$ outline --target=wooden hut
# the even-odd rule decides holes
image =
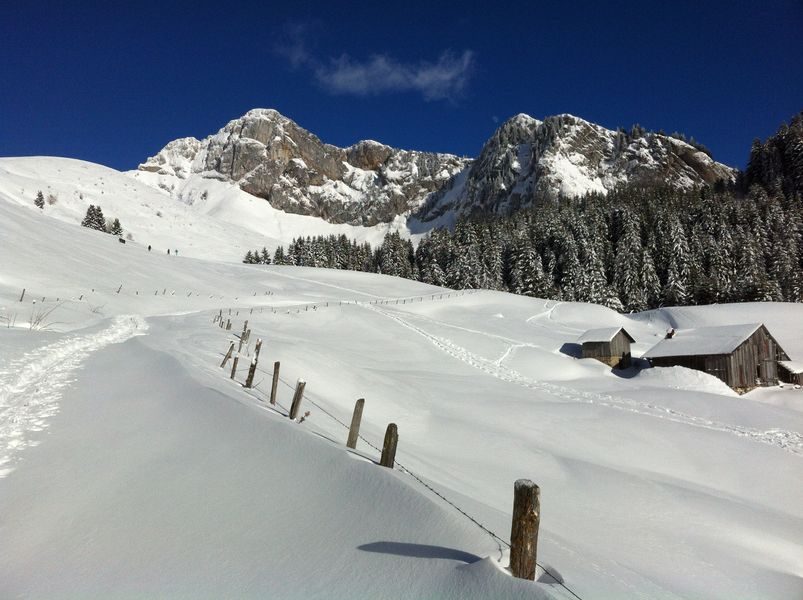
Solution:
[[[779,361],[779,379],[784,382],[794,384],[803,385],[803,361]]]
[[[582,358],[594,358],[614,368],[628,368],[631,363],[631,357],[630,344],[636,341],[623,327],[610,327],[589,330],[579,337],[577,342],[582,345]]]
[[[789,358],[764,325],[759,323],[709,327],[679,330],[661,341],[643,355],[654,366],[681,366],[706,372],[719,378],[737,391],[746,391],[758,386],[776,385],[778,378],[778,362]]]

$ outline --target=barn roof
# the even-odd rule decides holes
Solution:
[[[579,337],[577,341],[580,344],[588,342],[610,342],[621,330],[630,341],[635,343],[635,339],[625,330],[621,327],[607,327],[588,330]]]
[[[792,374],[803,374],[803,361],[779,361],[779,364]]]
[[[693,329],[677,330],[673,337],[669,339],[663,339],[644,354],[643,358],[652,358],[684,356],[719,355],[731,353],[761,327],[760,323],[721,326],[703,327]]]

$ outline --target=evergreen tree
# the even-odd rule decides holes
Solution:
[[[105,218],[104,217],[100,206],[90,205],[88,208],[85,216],[80,225],[93,229],[105,232],[106,228]]]
[[[37,194],[34,203],[39,209],[43,209],[44,207],[45,202],[43,194],[41,190],[37,192]]]

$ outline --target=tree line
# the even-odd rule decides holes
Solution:
[[[620,189],[605,195],[593,193],[577,199],[565,199],[503,217],[472,218],[459,221],[453,230],[438,229],[421,239],[417,247],[397,233],[389,233],[377,249],[338,236],[297,238],[286,248],[276,248],[274,263],[376,272],[454,288],[502,290],[529,296],[601,304],[620,311],[637,311],[660,306],[752,301],[803,301],[803,206],[796,196],[771,195],[756,185],[745,196],[706,187],[691,191],[664,189]]]
[[[803,301],[803,112],[765,141],[754,141],[747,168],[732,186],[724,183],[683,191],[670,188],[621,188],[608,193],[542,203],[507,216],[483,216],[461,219],[452,230],[436,229],[420,240],[417,247],[397,233],[388,233],[378,248],[348,240],[345,235],[295,238],[286,250],[280,246],[274,254],[273,263],[377,272],[453,288],[490,289],[543,298],[597,303],[621,311],[638,311],[662,306],[754,301]],[[270,263],[266,248],[250,254],[252,262]],[[638,136],[641,132],[637,125],[629,135]]]

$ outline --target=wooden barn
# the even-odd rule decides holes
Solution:
[[[779,361],[779,379],[784,382],[794,384],[803,385],[803,362],[799,361]]]
[[[779,378],[778,362],[790,359],[764,325],[759,323],[709,327],[681,330],[661,341],[643,355],[654,366],[681,366],[706,372],[719,378],[736,391],[746,391],[758,386],[775,385]]]
[[[630,344],[636,341],[623,327],[610,327],[589,330],[579,337],[577,342],[582,345],[582,358],[594,358],[614,368],[628,368],[631,363],[631,355]]]

